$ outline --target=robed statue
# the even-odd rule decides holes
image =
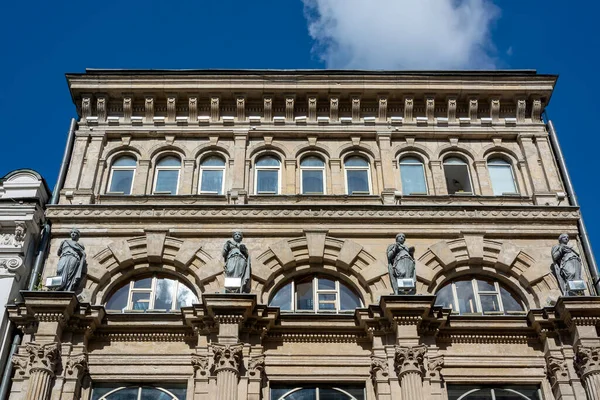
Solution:
[[[565,232],[558,237],[559,244],[552,247],[551,253],[553,261],[552,270],[558,281],[561,290],[564,295],[570,295],[567,285],[568,281],[582,280],[582,262],[580,256],[572,247],[568,246],[569,237]]]
[[[87,264],[84,244],[79,243],[80,233],[79,229],[73,228],[70,233],[71,239],[63,240],[60,245],[57,252],[59,259],[57,269],[57,275],[62,277],[61,285],[55,290],[62,291],[75,291],[79,290],[87,273]]]
[[[225,276],[232,278],[241,278],[241,286],[238,293],[250,293],[251,262],[247,247],[242,242],[243,237],[242,232],[236,230],[233,235],[232,239],[228,239],[224,245],[222,253],[225,264]],[[237,291],[228,290],[232,293]]]
[[[397,279],[412,279],[416,284],[416,272],[414,256],[415,248],[406,246],[405,243],[406,236],[402,233],[398,233],[396,236],[396,242],[388,246],[387,250],[388,270],[391,284],[395,294],[399,294]],[[410,294],[414,294],[414,288]]]

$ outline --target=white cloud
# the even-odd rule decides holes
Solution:
[[[500,11],[491,0],[303,0],[310,36],[316,41],[313,50],[325,63],[327,68],[374,69],[478,69],[495,67],[494,48],[490,38],[490,26],[499,17]]]

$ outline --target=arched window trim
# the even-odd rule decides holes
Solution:
[[[269,306],[275,297],[285,286],[290,285],[291,297],[291,310],[282,310],[283,313],[316,314],[349,314],[353,313],[355,309],[341,309],[341,292],[340,285],[346,287],[358,300],[361,308],[364,307],[364,302],[358,290],[337,276],[320,273],[315,273],[306,275],[299,275],[284,281],[278,285],[277,289],[273,291],[269,298]],[[298,301],[296,286],[297,282],[305,280],[312,276],[312,309],[297,309]],[[319,300],[320,293],[321,295],[335,294],[335,309],[331,310],[319,309],[319,304],[333,304],[333,300]],[[335,281],[335,289],[319,289],[318,282],[318,278],[323,278],[328,280]]]
[[[500,281],[491,276],[485,275],[464,275],[466,276],[457,277],[439,286],[435,293],[437,297],[440,291],[450,286],[453,298],[452,305],[452,314],[459,315],[524,315],[528,309],[527,304],[521,297],[518,292],[514,290],[509,286],[505,285]],[[475,312],[467,312],[463,313],[460,309],[458,291],[456,285],[457,282],[466,282],[470,282],[475,301]],[[522,309],[521,311],[505,311],[504,301],[502,298],[502,293],[501,289],[503,289],[512,295],[518,302]],[[495,295],[500,308],[497,312],[491,311],[483,311],[481,300],[481,295],[486,296],[491,296]],[[480,290],[477,283],[477,280],[493,281],[495,290],[493,291]],[[435,304],[438,304],[437,299]]]
[[[198,186],[198,194],[212,194],[223,195],[225,192],[225,185],[228,159],[222,154],[218,152],[209,152],[201,157],[199,163]],[[203,172],[206,171],[222,171],[222,185],[220,193],[212,191],[201,191]],[[223,166],[203,166],[203,164],[209,157],[217,157],[222,159],[224,163]]]
[[[510,169],[513,185],[516,191],[512,192],[504,192],[500,194],[494,194],[494,196],[513,195],[520,195],[519,183],[514,169],[514,164],[511,158],[503,153],[496,153],[490,153],[486,159],[486,164],[490,181],[492,188],[492,192],[494,189],[494,183],[492,177],[490,173],[490,161],[496,160],[501,160],[507,163],[507,167]]]
[[[144,312],[158,312],[163,309],[158,310],[154,309],[157,286],[158,279],[168,279],[175,282],[173,289],[173,301],[170,309],[165,312],[178,312],[177,305],[177,294],[179,291],[179,286],[182,285],[194,295],[196,302],[200,302],[199,298],[192,285],[190,285],[185,281],[174,275],[154,272],[150,274],[144,274],[131,276],[127,279],[114,286],[104,300],[103,304],[106,307],[113,297],[122,289],[128,287],[127,299],[126,306],[120,311],[124,313],[137,312],[133,307],[133,293],[149,293],[148,307]],[[134,283],[148,278],[152,279],[150,288],[136,288]],[[106,309],[109,311],[116,312],[116,309]]]
[[[400,178],[402,186],[402,191],[403,195],[429,195],[429,185],[427,177],[427,172],[425,168],[425,161],[422,155],[418,153],[414,152],[403,152],[398,158],[398,166],[400,174]],[[402,183],[402,165],[420,165],[422,169],[422,173],[423,179],[425,186],[425,192],[421,193],[406,193],[404,186]],[[412,162],[403,162],[403,160],[409,158],[414,158],[419,160],[419,164]]]
[[[281,156],[275,153],[269,152],[261,152],[257,153],[253,163],[254,167],[254,193],[258,195],[258,194],[267,195],[277,195],[281,194],[282,190],[282,160]],[[277,184],[277,190],[275,193],[271,192],[258,192],[258,180],[259,170],[276,170],[278,183]],[[279,162],[279,166],[258,166],[258,161],[264,157],[271,157],[275,158]]]
[[[135,179],[135,177],[139,161],[137,156],[129,152],[116,153],[112,158],[110,166],[109,177],[106,188],[106,194],[132,195]],[[110,191],[113,180],[114,170],[126,171],[127,170],[133,170],[129,193]],[[125,157],[132,158],[135,162],[135,166],[115,166],[115,163],[120,159]]]
[[[444,155],[442,165],[446,182],[447,189],[449,189],[448,185],[446,167],[448,165],[461,165],[459,164],[451,164],[446,161],[451,158],[456,158],[462,161],[466,167],[468,182],[470,186],[470,191],[465,191],[461,192],[457,191],[451,194],[473,195],[475,194],[474,189],[474,183],[473,176],[471,170],[470,160],[465,156],[461,153],[446,153]]]
[[[163,387],[159,386],[154,386],[146,384],[142,384],[140,385],[125,385],[116,387],[112,390],[98,398],[98,400],[105,400],[110,399],[109,395],[110,396],[123,390],[133,388],[138,388],[137,400],[143,400],[142,391],[144,387],[153,389],[165,394],[168,394],[172,398],[169,400],[177,400],[180,398],[171,392],[172,389],[167,389]],[[96,398],[96,396],[93,397]]]
[[[179,188],[181,179],[182,167],[182,159],[180,155],[176,153],[167,152],[159,155],[155,158],[154,168],[154,172],[152,189],[152,193],[158,195],[166,195],[164,194],[177,195],[179,192]],[[159,192],[156,191],[156,185],[158,180],[159,170],[171,170],[169,171],[178,170],[177,179],[177,183],[175,193]],[[173,157],[179,159],[179,166],[159,166],[160,161],[168,157]]]
[[[327,163],[324,157],[320,153],[306,153],[300,156],[299,160],[300,182],[300,193],[308,195],[323,195],[327,194],[327,188],[326,167]],[[321,171],[322,177],[322,187],[323,189],[321,193],[312,192],[304,193],[304,182],[303,173],[306,171]],[[323,162],[323,166],[315,167],[317,166],[302,166],[302,162],[309,157],[319,158]]]
[[[371,195],[373,192],[372,173],[371,168],[373,164],[371,158],[367,155],[363,153],[359,152],[351,152],[344,155],[343,160],[344,176],[345,190],[347,195]],[[368,192],[355,192],[349,193],[348,184],[348,170],[367,170]],[[367,161],[367,167],[351,167],[346,166],[347,161],[353,157],[359,157]]]

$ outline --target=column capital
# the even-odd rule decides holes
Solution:
[[[422,376],[424,369],[423,363],[427,348],[424,344],[417,346],[410,347],[402,346],[396,346],[395,351],[394,364],[396,373],[400,379],[404,374],[412,372],[417,373]]]
[[[592,374],[596,374],[600,373],[600,347],[593,347],[579,346],[577,349],[574,363],[577,371],[581,376],[584,380],[588,375]]]
[[[238,375],[239,375],[239,369],[242,359],[243,344],[213,344],[212,347],[215,371],[215,373],[222,371],[231,371]]]
[[[371,363],[370,372],[371,378],[374,382],[381,381],[387,381],[389,374],[388,360],[385,357],[371,356]]]

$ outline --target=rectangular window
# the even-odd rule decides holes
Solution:
[[[302,170],[302,194],[324,194],[323,175],[323,170]]]
[[[257,194],[278,194],[278,180],[279,170],[257,170]]]
[[[179,175],[179,170],[158,170],[157,175],[155,189],[155,193],[160,194],[177,194],[178,179]]]
[[[427,194],[427,189],[424,176],[423,164],[417,165],[401,165],[402,193],[406,195],[415,194]]]
[[[368,176],[368,170],[346,170],[347,176],[348,194],[370,194]]]
[[[488,165],[488,168],[492,184],[494,195],[499,196],[505,194],[513,194],[517,193],[517,191],[513,177],[512,170],[510,166],[504,166]]]
[[[203,170],[202,172],[201,185],[200,189],[201,193],[209,193],[222,194],[223,180],[223,170]]]
[[[109,192],[114,193],[122,193],[127,195],[131,194],[131,191],[134,174],[134,170],[116,170],[116,169],[112,171],[111,185],[110,185]]]

